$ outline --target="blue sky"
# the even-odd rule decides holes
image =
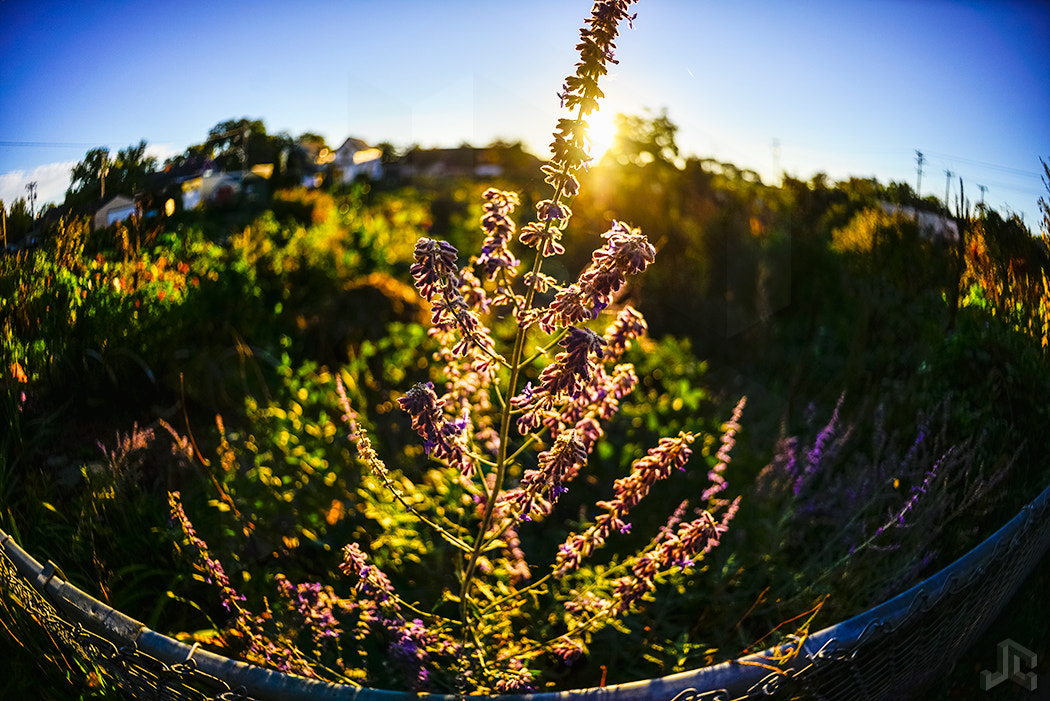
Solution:
[[[521,139],[542,158],[559,109],[555,94],[573,67],[577,27],[590,10],[591,0],[538,0],[533,2],[401,0],[169,2],[4,0],[0,6],[0,198],[8,202],[24,194],[25,181],[37,180],[42,200],[61,199],[70,166],[96,145],[119,149],[145,139],[162,159],[203,140],[209,128],[229,118],[261,118],[271,132],[319,132],[334,146],[349,136],[406,145],[439,146]],[[1037,197],[1044,195],[1039,158],[1050,159],[1050,4],[1033,0],[733,1],[639,0],[634,30],[625,29],[606,91],[605,113],[665,109],[679,128],[679,144],[686,154],[728,161],[775,181],[774,166],[804,180],[821,170],[834,179],[871,176],[916,184],[915,149],[925,152],[923,194],[945,195],[945,170],[953,171],[950,198],[954,200],[961,175],[969,198],[976,201],[984,184],[989,205],[1020,213],[1031,227],[1038,225]]]

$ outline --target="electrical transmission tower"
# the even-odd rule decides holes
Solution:
[[[923,167],[925,160],[924,154],[920,150],[916,150],[917,172],[918,172],[916,193],[917,197],[921,197],[921,186]]]

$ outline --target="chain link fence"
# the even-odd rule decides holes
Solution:
[[[529,701],[642,701],[732,701],[745,699],[884,700],[904,698],[945,675],[977,636],[993,621],[1050,547],[1050,486],[999,531],[944,570],[881,605],[799,641],[733,661],[666,677],[610,687],[528,695]],[[53,563],[40,564],[0,530],[0,585],[3,591],[70,652],[108,675],[130,699],[173,701],[453,701],[454,695],[403,693],[321,682],[263,669],[182,644],[101,603],[65,581]]]

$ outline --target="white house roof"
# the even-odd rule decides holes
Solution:
[[[360,139],[351,137],[346,139],[342,145],[337,150],[340,152],[349,151],[350,153],[365,150],[372,148],[367,143]]]

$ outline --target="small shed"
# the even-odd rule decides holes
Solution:
[[[98,209],[94,215],[93,224],[96,229],[110,226],[131,216],[135,213],[136,209],[135,201],[131,198],[124,195],[117,195],[109,200]]]

